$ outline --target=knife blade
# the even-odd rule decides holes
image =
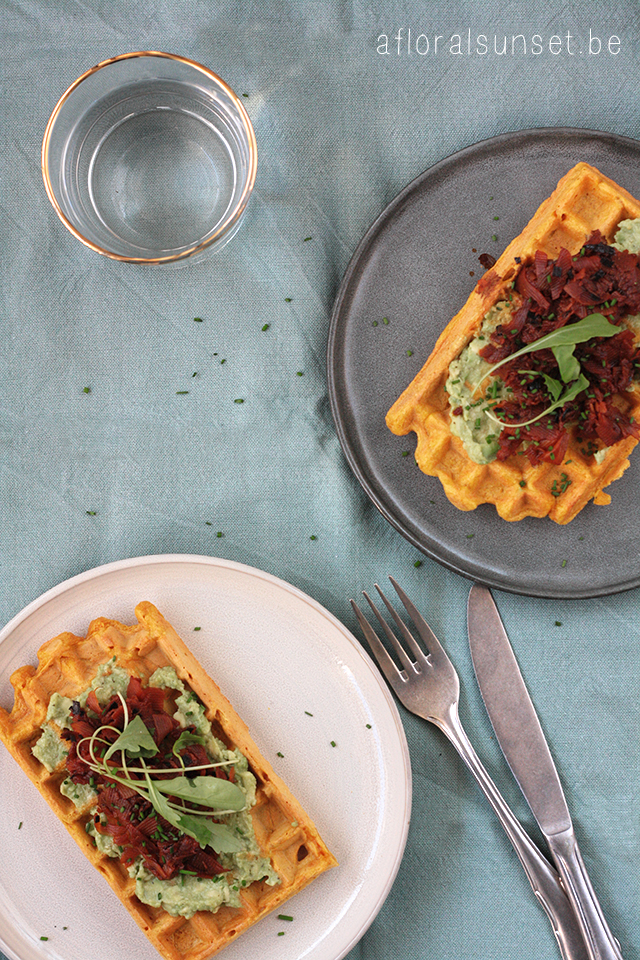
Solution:
[[[570,813],[553,758],[497,608],[489,590],[475,583],[470,590],[467,613],[468,631],[472,660],[480,691],[500,747],[544,835],[581,929],[589,956],[594,960],[623,960],[619,946],[608,926],[590,881],[576,840]]]

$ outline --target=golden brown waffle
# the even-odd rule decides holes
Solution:
[[[65,633],[43,644],[38,653],[39,667],[23,666],[10,677],[16,695],[11,713],[0,708],[0,738],[45,798],[91,862],[99,870],[160,954],[169,960],[205,960],[336,863],[308,815],[260,753],[242,720],[186,647],[173,628],[150,602],[141,602],[135,610],[138,623],[130,627],[101,617],[91,622],[86,639]],[[115,656],[117,664],[145,682],[158,667],[173,666],[181,680],[201,699],[215,735],[231,749],[238,748],[247,758],[257,781],[256,803],[251,812],[258,844],[281,879],[279,884],[271,886],[260,880],[241,890],[242,908],[223,906],[214,913],[199,910],[191,919],[172,916],[161,908],[147,906],[135,897],[135,883],[120,860],[100,854],[85,829],[89,813],[80,811],[58,789],[66,774],[62,768],[51,773],[32,755],[32,747],[39,738],[51,695],[56,691],[72,699],[88,687],[100,666]]]
[[[509,521],[547,516],[561,525],[570,521],[592,498],[596,504],[608,504],[611,498],[602,489],[619,477],[629,465],[628,457],[638,440],[628,437],[609,449],[602,463],[582,453],[574,436],[562,465],[547,462],[532,466],[524,455],[479,466],[467,456],[461,440],[450,433],[449,407],[445,387],[449,365],[477,333],[488,310],[505,297],[519,267],[515,257],[526,263],[540,250],[555,259],[563,246],[574,256],[596,228],[610,243],[621,220],[640,218],[640,203],[622,188],[587,163],[579,163],[562,178],[552,195],[543,202],[522,233],[510,243],[496,263],[481,279],[458,314],[446,326],[424,366],[390,409],[385,420],[392,433],[403,436],[414,430],[417,436],[416,461],[425,474],[438,477],[449,500],[460,510],[472,510],[482,503],[494,503],[500,516]],[[621,410],[640,418],[640,389],[636,388],[619,399]],[[566,488],[560,497],[551,493],[561,485]]]

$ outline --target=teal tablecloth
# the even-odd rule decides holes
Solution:
[[[465,637],[466,580],[418,554],[371,506],[346,464],[334,430],[327,393],[325,351],[332,301],[350,257],[368,225],[405,184],[438,160],[473,142],[516,129],[569,125],[640,138],[638,114],[640,7],[632,1],[575,4],[392,0],[264,0],[142,0],[134,5],[123,0],[0,0],[0,204],[2,303],[0,357],[0,622],[5,623],[33,599],[68,577],[105,562],[146,554],[185,553],[219,556],[264,569],[304,589],[356,632],[347,598],[392,573],[420,600],[461,671],[464,693],[462,713],[472,737],[518,813],[530,825],[530,814],[500,759],[472,674]],[[168,50],[205,63],[225,78],[243,98],[256,130],[260,156],[257,184],[241,233],[219,256],[173,271],[136,269],[105,260],[79,244],[60,224],[43,191],[39,153],[45,123],[59,95],[84,69],[110,56],[135,49]],[[553,744],[592,878],[627,959],[640,958],[639,593],[633,591],[603,599],[556,602],[498,594],[499,604]],[[349,956],[353,959],[557,960],[552,933],[486,803],[438,731],[403,713],[414,773],[414,806],[407,850],[395,884],[373,925]]]

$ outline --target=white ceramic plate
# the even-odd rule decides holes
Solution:
[[[7,709],[14,703],[8,675],[20,665],[35,662],[39,644],[65,630],[83,635],[92,617],[103,616],[135,623],[134,606],[143,598],[156,604],[185,640],[208,673],[213,676],[248,725],[258,745],[308,811],[339,863],[286,905],[292,923],[269,916],[225,950],[225,960],[339,960],[354,946],[377,914],[396,875],[404,849],[410,813],[411,779],[407,745],[397,709],[376,668],[347,629],[319,604],[294,587],[270,575],[247,566],[207,557],[171,555],[132,559],[103,566],[68,580],[31,604],[0,632],[0,703]],[[157,955],[114,895],[4,749],[0,746],[0,949],[15,960],[130,960],[157,960]]]

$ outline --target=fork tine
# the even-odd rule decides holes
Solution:
[[[415,638],[402,620],[385,595],[378,584],[375,584],[376,589],[400,632],[415,658],[414,663],[423,664],[426,659],[425,653],[420,647]],[[386,631],[388,637],[401,658],[407,669],[410,667],[415,668],[408,656],[406,651],[399,642],[395,635],[389,630]]]
[[[389,683],[393,686],[397,684],[402,678],[399,670],[369,622],[362,612],[358,604],[353,600],[350,601],[360,625],[372,651],[382,671]]]
[[[390,576],[389,579],[406,610],[433,659],[439,658],[444,660],[448,660],[447,654],[426,621],[406,594],[393,577]]]
[[[415,673],[415,668],[406,651],[400,643],[397,637],[376,605],[369,596],[366,591],[362,591],[364,596],[384,631],[387,638],[394,648],[401,662],[403,669],[407,672],[411,672]]]

